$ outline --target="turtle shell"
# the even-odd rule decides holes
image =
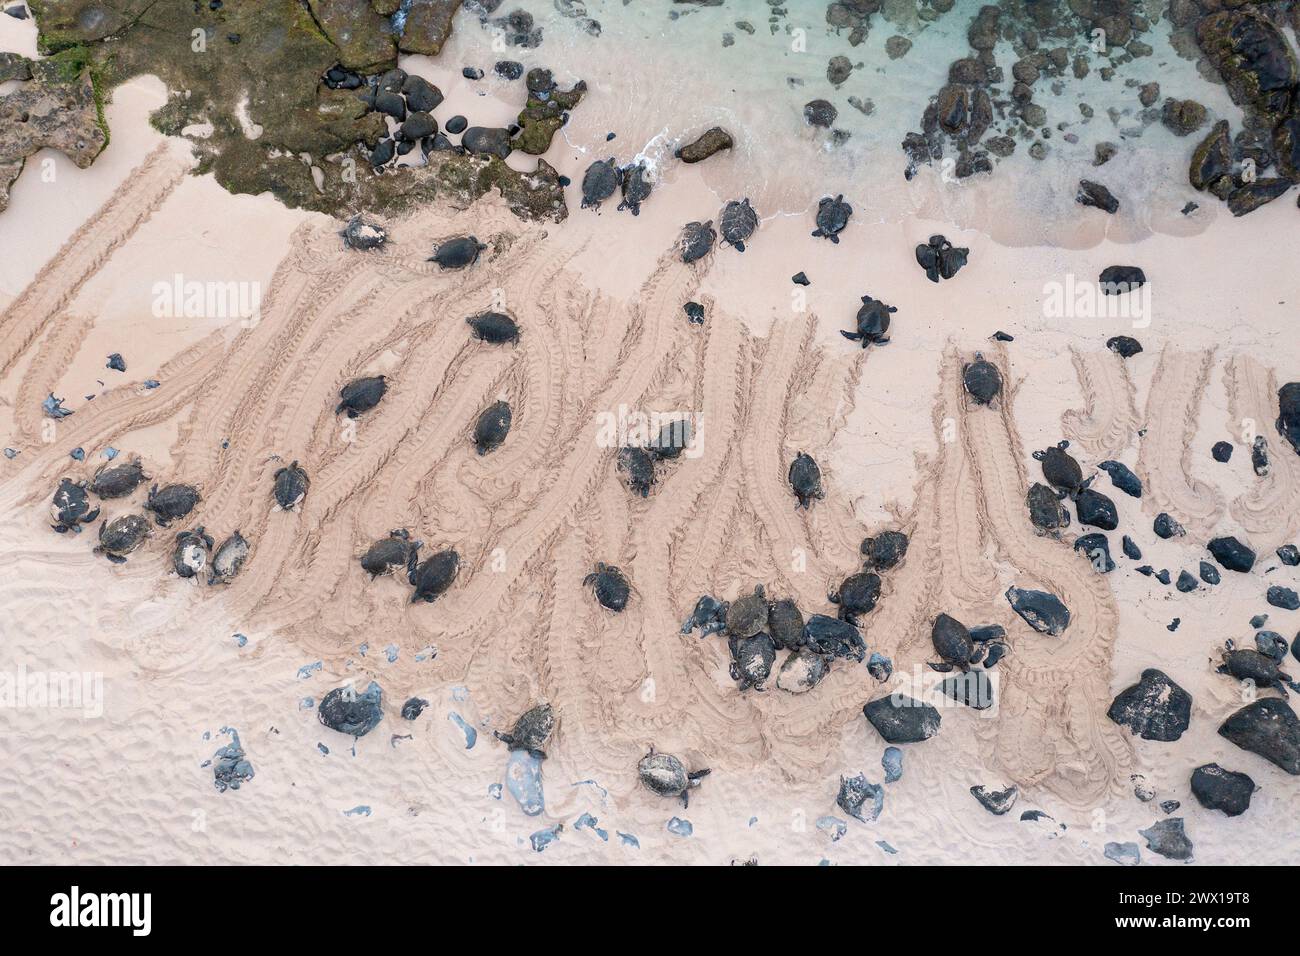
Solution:
[[[794,649],[800,647],[803,643],[804,618],[796,603],[790,599],[782,599],[771,603],[768,618],[768,628],[777,649]]]
[[[960,621],[942,612],[934,621],[931,634],[933,646],[941,658],[948,663],[964,666],[969,664],[975,651],[975,646],[968,629]]]
[[[771,637],[763,632],[750,637],[744,638],[734,637],[729,640],[729,647],[732,657],[730,672],[732,679],[737,681],[742,690],[752,687],[762,690],[763,685],[770,676],[775,661],[776,647]]]
[[[976,361],[965,366],[963,370],[963,385],[977,405],[989,405],[1000,393],[1002,385],[1002,377],[997,367],[983,358],[984,357],[977,352]]]
[[[596,161],[589,166],[584,175],[582,183],[582,198],[581,208],[599,208],[601,202],[613,195],[619,187],[621,178],[615,159],[611,156],[609,159]]]
[[[1078,491],[1082,487],[1083,481],[1082,469],[1079,463],[1065,450],[1069,442],[1063,442],[1058,445],[1034,453],[1034,458],[1040,461],[1044,477],[1054,487],[1072,492]]]
[[[647,171],[643,162],[622,169],[621,189],[622,193],[622,201],[618,207],[619,210],[628,209],[635,215],[639,215],[640,204],[650,197],[652,189],[652,184],[647,178]]]
[[[678,796],[686,790],[690,783],[688,774],[684,765],[678,758],[669,754],[651,753],[641,759],[638,765],[638,773],[641,781],[646,788],[661,796]]]
[[[863,571],[851,575],[844,580],[834,598],[835,603],[839,603],[839,615],[842,619],[852,621],[859,615],[867,613],[874,609],[879,598],[882,584],[880,576],[870,571]]]
[[[414,568],[408,575],[408,580],[415,589],[411,601],[423,601],[431,603],[448,590],[457,576],[459,569],[459,555],[454,549],[447,549],[433,555]]]
[[[630,595],[630,587],[626,577],[619,568],[602,564],[597,564],[597,569],[583,580],[585,585],[592,586],[597,600],[603,607],[619,613],[625,609]]]
[[[723,208],[719,217],[719,228],[724,242],[733,245],[739,251],[744,251],[744,243],[754,232],[758,225],[758,216],[747,198],[741,201],[730,200]]]
[[[679,240],[682,262],[689,264],[702,258],[710,252],[717,237],[711,220],[703,223],[696,221],[688,222],[683,228]]]
[[[484,455],[500,446],[505,440],[510,430],[512,419],[512,409],[506,401],[497,401],[483,411],[477,420],[473,434],[473,438],[478,455]]]
[[[835,243],[839,243],[838,234],[846,227],[853,212],[853,207],[848,203],[843,201],[843,195],[841,194],[833,198],[825,197],[820,200],[816,220],[817,230],[811,234],[815,237],[824,237]]]
[[[1026,499],[1031,523],[1041,531],[1052,532],[1069,526],[1070,514],[1063,505],[1058,494],[1050,487],[1036,481],[1029,489]]]
[[[788,472],[788,480],[797,498],[799,507],[807,508],[811,499],[823,497],[820,468],[812,457],[800,451],[793,461]]]
[[[295,459],[288,467],[280,469],[276,472],[274,478],[273,495],[278,505],[285,510],[292,510],[298,506],[306,496],[310,486],[310,480],[305,471]]]
[[[111,556],[122,557],[134,551],[151,534],[148,522],[143,516],[134,514],[125,514],[101,525],[99,535],[99,551]]]
[[[766,629],[768,625],[768,605],[763,586],[758,584],[751,594],[743,596],[731,604],[727,611],[726,622],[726,632],[729,637],[748,638]]]
[[[471,235],[452,238],[438,244],[433,255],[429,260],[436,263],[444,270],[465,268],[477,261],[479,255],[487,246],[479,242],[476,237]]]

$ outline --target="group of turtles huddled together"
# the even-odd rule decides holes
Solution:
[[[64,477],[54,493],[50,508],[54,531],[61,533],[80,532],[82,524],[92,523],[101,515],[101,508],[92,503],[91,496],[105,500],[128,499],[149,477],[138,457],[123,463],[102,465],[88,482]],[[227,584],[239,571],[249,551],[248,544],[237,530],[214,549],[215,541],[201,526],[176,533],[172,556],[173,568],[179,577],[196,578],[207,572],[209,584]],[[153,527],[143,513],[128,512],[102,521],[94,551],[115,563],[122,563],[153,535]],[[166,528],[174,522],[189,516],[201,501],[200,491],[194,486],[183,482],[161,486],[153,484],[140,510],[150,513],[158,526]]]
[[[908,538],[903,531],[888,530],[862,541],[863,569],[846,577],[827,598],[837,608],[834,615],[815,613],[806,618],[795,600],[790,598],[770,599],[762,585],[728,603],[708,594],[701,596],[681,628],[683,635],[698,630],[702,638],[717,633],[725,635],[730,658],[729,674],[742,692],[752,688],[762,692],[776,668],[776,687],[796,695],[810,691],[824,679],[836,659],[862,662],[867,660],[867,649],[859,629],[859,618],[873,611],[880,599],[883,581],[879,573],[896,567],[907,554]],[[886,681],[892,673],[892,662],[877,653],[866,663],[876,680]],[[779,651],[789,652],[777,670],[776,658]]]

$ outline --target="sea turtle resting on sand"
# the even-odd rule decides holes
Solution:
[[[173,568],[178,576],[184,578],[197,577],[207,569],[214,541],[212,537],[206,534],[203,526],[198,526],[194,531],[180,531],[176,536],[173,554]]]
[[[615,612],[622,612],[627,604],[630,593],[630,587],[626,577],[619,568],[601,563],[597,563],[595,571],[587,575],[583,581],[584,586],[592,587],[596,599],[600,605]]]
[[[386,392],[386,375],[360,377],[345,385],[340,391],[340,402],[336,408],[335,415],[346,412],[348,417],[354,419],[364,412],[377,406]]]
[[[1069,445],[1068,441],[1064,440],[1043,450],[1033,452],[1033,457],[1040,462],[1045,479],[1054,487],[1075,496],[1088,485],[1083,478],[1082,468],[1077,460],[1066,451]]]
[[[475,263],[479,257],[480,253],[488,248],[487,244],[480,243],[474,235],[449,238],[435,246],[434,254],[427,261],[435,262],[444,270],[462,269]]]
[[[415,589],[410,603],[420,601],[431,603],[448,590],[458,575],[459,567],[459,554],[453,549],[447,549],[433,555],[408,571],[408,581]]]
[[[620,185],[621,175],[615,159],[611,157],[605,160],[599,160],[591,164],[585,172],[582,182],[582,197],[581,208],[593,208],[598,210],[602,202],[612,196]]]
[[[166,527],[171,521],[188,516],[200,500],[201,496],[194,486],[175,482],[160,489],[156,484],[151,488],[144,508],[154,514],[155,520],[160,526]]]
[[[812,457],[801,451],[791,463],[788,473],[788,480],[798,500],[798,507],[807,509],[811,500],[825,497],[822,489],[820,468]]]
[[[907,535],[903,532],[895,530],[887,530],[873,537],[865,537],[860,546],[860,553],[865,557],[864,566],[878,570],[888,570],[898,565],[906,555],[909,543]]]
[[[782,599],[769,603],[768,630],[777,649],[797,649],[803,645],[805,622],[803,615],[795,602],[791,599]]]
[[[689,264],[702,258],[712,250],[716,237],[712,220],[703,223],[696,221],[688,222],[683,229],[679,239],[682,262]]]
[[[888,331],[891,323],[890,315],[898,310],[867,294],[860,298],[862,303],[856,315],[856,331],[852,332],[841,330],[841,334],[849,340],[861,342],[861,347],[866,348],[873,344],[881,345],[889,343]]]
[[[1286,697],[1286,685],[1292,683],[1293,679],[1290,675],[1280,670],[1278,661],[1254,649],[1233,649],[1229,647],[1222,652],[1222,664],[1217,668],[1219,673],[1227,674],[1239,681],[1249,681],[1260,688],[1275,687]]]
[[[249,545],[237,529],[232,535],[218,547],[213,557],[209,577],[209,584],[227,584],[238,574],[249,553]]]
[[[148,479],[139,458],[134,458],[127,462],[117,465],[101,465],[91,480],[89,487],[91,492],[101,498],[110,499],[128,496],[144,481]]]
[[[421,542],[412,540],[409,531],[405,529],[397,529],[392,531],[384,538],[375,541],[359,560],[363,570],[370,574],[372,580],[381,574],[406,572],[408,579],[417,566],[418,554]]]
[[[985,647],[974,642],[968,629],[959,621],[945,613],[940,613],[932,625],[932,643],[943,663],[930,663],[931,669],[945,673],[956,667],[964,672],[969,670],[970,664],[976,663],[985,656]]]
[[[698,600],[691,614],[682,625],[681,633],[686,634],[697,628],[701,630],[701,638],[724,630],[729,606],[728,602],[721,602],[710,595],[703,595]]]
[[[296,510],[305,497],[310,487],[310,480],[305,471],[295,459],[289,466],[276,471],[274,476],[273,495],[278,507],[286,511]]]
[[[868,613],[875,607],[880,595],[882,582],[878,575],[870,571],[862,571],[851,575],[844,580],[837,591],[827,597],[833,603],[839,605],[839,617],[843,620],[856,624],[858,616]]]
[[[747,197],[741,201],[730,200],[721,211],[719,219],[719,229],[722,236],[722,244],[732,246],[739,252],[745,251],[745,241],[751,237],[758,225],[758,217]]]
[[[963,366],[963,384],[965,389],[977,405],[991,405],[994,399],[999,396],[1002,386],[1002,377],[997,367],[986,360],[981,352],[976,352],[975,361]]]
[[[618,468],[626,473],[628,486],[632,492],[644,498],[648,497],[650,489],[655,481],[655,458],[652,452],[640,446],[628,446],[620,449],[618,457]]]
[[[1070,523],[1070,513],[1061,503],[1062,495],[1050,487],[1036,481],[1028,491],[1026,501],[1031,522],[1039,532],[1056,536],[1058,530],[1068,527]]]
[[[97,554],[102,554],[109,560],[115,563],[124,563],[127,555],[133,552],[152,533],[149,524],[143,516],[134,514],[126,514],[101,524],[99,534],[99,544],[93,551]]]
[[[726,632],[728,637],[747,638],[766,630],[768,623],[769,607],[763,585],[756,585],[752,594],[745,595],[732,602],[726,611]]]
[[[624,209],[630,210],[634,216],[639,215],[640,205],[650,197],[653,185],[647,177],[647,170],[644,162],[622,168],[621,179],[622,200],[617,208],[620,211]]]
[[[732,660],[729,670],[731,678],[737,682],[740,690],[744,691],[752,687],[760,691],[764,690],[764,684],[770,676],[775,661],[776,651],[775,643],[767,633],[759,633],[747,638],[729,637],[728,644]]]
[[[50,514],[55,523],[51,526],[56,532],[65,533],[70,530],[79,534],[83,523],[90,523],[98,518],[100,511],[99,507],[92,508],[85,483],[63,478],[51,501]]]
[[[638,765],[638,773],[641,781],[646,788],[658,795],[668,797],[680,796],[684,808],[689,806],[688,790],[700,785],[699,781],[710,773],[709,768],[689,773],[680,759],[672,755],[655,752],[652,746],[646,756],[641,759]]]
[[[508,315],[497,312],[484,312],[466,319],[467,324],[471,327],[473,335],[481,341],[493,344],[501,344],[517,342],[520,335],[518,324]]]
[[[838,234],[844,230],[853,212],[853,207],[848,203],[843,201],[843,195],[839,194],[833,199],[829,197],[825,197],[820,200],[816,218],[817,229],[810,234],[814,237],[825,237],[837,245],[839,241]]]
[[[387,232],[378,224],[367,222],[359,214],[351,218],[339,234],[347,248],[360,251],[368,251],[380,248],[387,242]]]
[[[488,407],[481,413],[476,423],[473,434],[474,444],[479,455],[484,455],[500,446],[505,440],[510,430],[512,419],[512,409],[506,401],[499,400]]]
[[[518,718],[509,734],[494,730],[494,736],[507,745],[508,749],[526,751],[539,759],[546,759],[544,748],[555,727],[555,717],[552,707],[545,702],[531,708]]]

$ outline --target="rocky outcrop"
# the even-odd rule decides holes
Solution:
[[[87,168],[108,142],[108,136],[100,115],[97,93],[89,68],[66,56],[34,61],[8,61],[8,69],[17,79],[30,78],[17,89],[0,99],[0,212],[7,207],[10,188],[22,170],[27,157],[47,147],[65,153],[78,167]]]

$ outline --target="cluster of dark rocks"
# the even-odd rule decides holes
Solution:
[[[333,89],[355,90],[368,111],[386,116],[388,133],[368,148],[368,161],[373,169],[386,168],[418,147],[426,161],[431,151],[451,152],[503,160],[517,149],[537,156],[546,151],[555,132],[568,121],[569,111],[577,105],[587,88],[581,81],[569,90],[559,90],[550,71],[538,67],[526,73],[527,100],[516,122],[508,127],[471,126],[465,116],[451,116],[441,128],[433,113],[445,99],[438,87],[417,75],[396,67],[378,75],[365,76],[336,65],[324,75],[323,84]],[[497,76],[513,81],[523,76],[523,66],[515,61],[500,61],[493,70]],[[467,68],[466,75],[474,79],[481,78],[483,72]]]
[[[1153,742],[1176,742],[1191,724],[1192,696],[1160,669],[1148,668],[1141,673],[1139,682],[1124,689],[1113,700],[1107,716],[1134,735]],[[1300,775],[1300,721],[1285,699],[1275,697],[1259,697],[1229,715],[1218,728],[1219,735],[1242,749],[1268,760],[1292,775]],[[1196,767],[1190,777],[1191,792],[1203,807],[1235,816],[1245,812],[1257,787],[1249,774],[1223,769],[1216,762]],[[1223,671],[1243,680],[1276,680],[1276,671],[1250,658],[1256,651],[1226,651]],[[1143,801],[1154,799],[1154,791],[1139,785],[1135,792]],[[1150,846],[1155,852],[1178,859],[1184,858],[1161,850],[1162,838]],[[1181,832],[1181,825],[1171,822],[1165,829]],[[1275,684],[1255,683],[1257,687],[1279,686]],[[1175,801],[1167,802],[1175,810],[1179,804]],[[1185,849],[1190,856],[1190,842]],[[1169,836],[1161,831],[1157,837]]]

